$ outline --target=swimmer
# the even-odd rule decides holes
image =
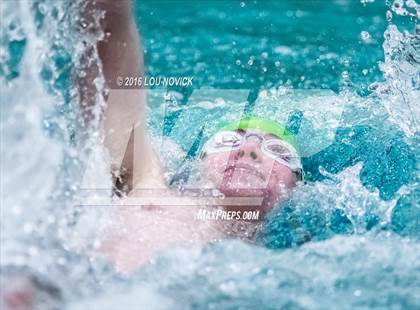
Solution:
[[[103,243],[102,252],[115,266],[118,271],[126,273],[134,271],[160,251],[174,245],[183,244],[203,244],[220,240],[228,237],[251,238],[266,212],[287,196],[288,190],[296,185],[302,176],[302,166],[293,137],[284,127],[271,120],[253,117],[248,117],[226,124],[221,124],[216,132],[203,146],[199,161],[200,178],[204,184],[211,185],[224,196],[223,210],[232,212],[245,211],[259,211],[258,221],[224,220],[201,220],[197,218],[197,200],[169,187],[164,177],[164,170],[151,144],[145,123],[146,115],[146,98],[139,89],[122,89],[117,83],[119,77],[135,77],[142,76],[143,68],[143,54],[140,49],[140,39],[130,9],[129,1],[102,1],[98,3],[106,12],[102,27],[107,36],[99,45],[99,52],[107,85],[111,90],[107,99],[107,105],[104,115],[104,144],[110,155],[117,188],[122,195],[112,213],[112,220],[107,229]],[[210,213],[220,207],[204,198],[199,205]],[[245,205],[235,203],[242,198],[253,198],[260,198],[256,204],[249,203]],[[179,201],[180,197],[182,202],[170,206],[160,202]],[[146,199],[147,203],[132,203]]]
[[[204,145],[199,155],[200,177],[206,184],[212,184],[224,197],[221,201],[233,198],[232,203],[214,204],[204,197],[199,205],[210,212],[221,207],[225,211],[259,210],[260,214],[259,220],[245,221],[236,219],[226,220],[202,220],[197,218],[197,199],[183,196],[175,189],[171,189],[164,177],[164,170],[152,146],[146,127],[146,99],[139,89],[122,89],[117,85],[118,77],[137,77],[143,75],[143,57],[138,32],[131,13],[130,0],[93,0],[87,2],[84,14],[88,21],[92,9],[101,9],[106,13],[100,24],[106,36],[97,45],[108,89],[118,91],[109,93],[103,119],[104,145],[110,156],[116,191],[119,197],[115,197],[116,205],[110,212],[112,220],[106,228],[99,255],[104,255],[120,273],[130,273],[144,264],[160,251],[176,245],[195,244],[202,245],[227,238],[252,238],[264,215],[287,195],[288,190],[295,186],[302,177],[302,168],[296,145],[291,134],[279,124],[271,120],[252,117],[242,118],[235,122],[220,125],[217,131]],[[7,290],[2,290],[1,303],[7,309],[33,309],[36,299],[46,294],[51,297],[51,304],[57,304],[60,299],[59,294],[49,282],[48,289],[39,289],[30,271],[17,271],[7,278]],[[90,103],[95,95],[92,86],[97,75],[97,70],[92,69],[79,80],[82,103]],[[251,198],[256,196],[260,198],[256,204],[238,205],[234,200],[238,198]],[[175,200],[181,197],[183,203],[172,207],[158,202],[166,199]],[[137,199],[149,199],[148,203],[131,205]],[[17,283],[15,288],[9,283]]]

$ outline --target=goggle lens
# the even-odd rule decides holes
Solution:
[[[277,138],[270,137],[269,139],[264,138],[264,134],[253,132],[248,132],[247,134],[243,134],[233,131],[222,131],[214,135],[205,145],[203,149],[203,152],[211,154],[211,153],[224,152],[236,149],[249,137],[257,136],[262,141],[261,145],[261,149],[263,153],[294,171],[302,170],[300,158],[293,146],[286,142]]]

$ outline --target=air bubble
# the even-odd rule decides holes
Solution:
[[[365,42],[369,41],[371,38],[371,34],[370,36],[369,32],[365,31],[362,31],[360,35],[362,40]]]
[[[347,71],[343,71],[341,75],[343,79],[348,79],[349,77],[349,72]]]

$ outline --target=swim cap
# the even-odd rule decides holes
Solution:
[[[297,150],[298,150],[296,142],[293,134],[288,131],[285,127],[274,121],[267,119],[256,117],[245,117],[237,121],[230,122],[220,125],[216,132],[223,131],[234,131],[238,129],[257,129],[263,131],[264,133],[271,134],[289,143]]]

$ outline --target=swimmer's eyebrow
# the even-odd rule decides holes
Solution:
[[[279,138],[275,135],[271,134],[264,134],[264,138],[278,139]],[[244,135],[246,132],[246,130],[242,129],[237,129],[236,132],[242,135]]]
[[[271,134],[266,134],[265,133],[264,138],[273,138],[277,139],[279,138],[275,135]]]

